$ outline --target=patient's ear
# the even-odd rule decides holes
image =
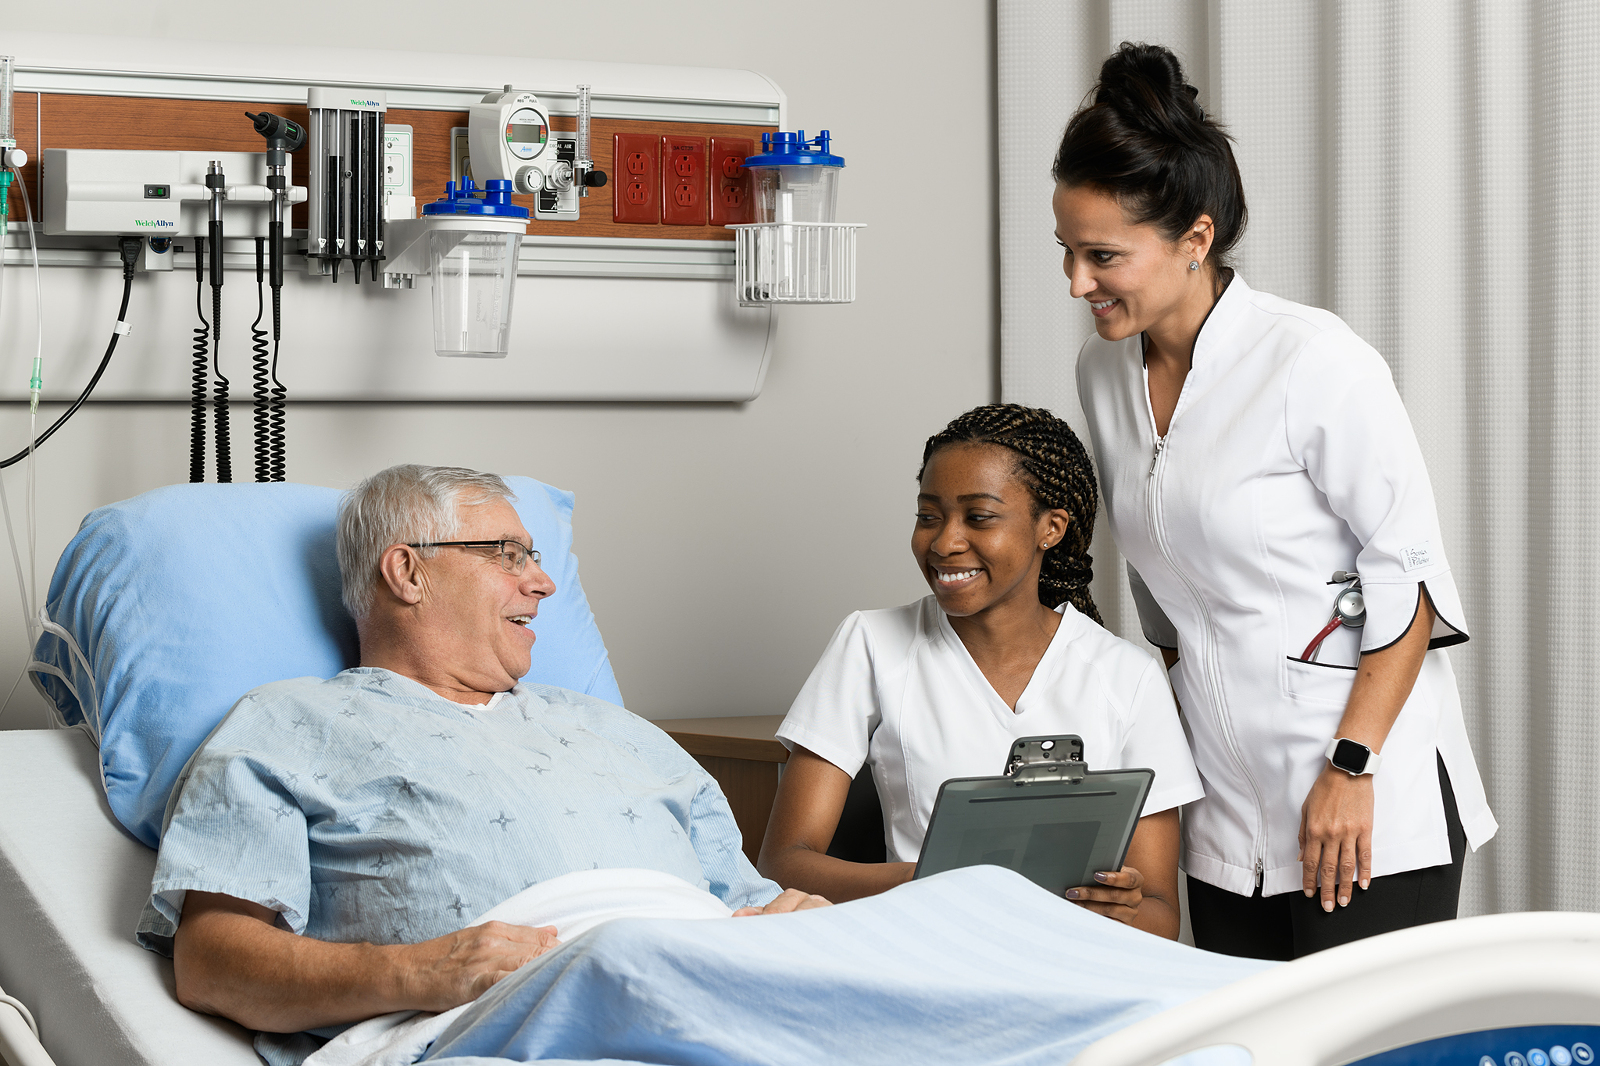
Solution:
[[[390,547],[381,555],[378,566],[379,572],[389,590],[398,600],[407,605],[416,605],[423,600],[427,582],[417,551],[406,545],[398,544]]]

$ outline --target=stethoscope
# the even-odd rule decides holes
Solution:
[[[1359,574],[1339,570],[1332,575],[1329,585],[1344,584],[1349,585],[1337,595],[1330,620],[1307,646],[1301,657],[1302,661],[1314,662],[1324,640],[1341,626],[1356,628],[1364,627],[1366,612]]]

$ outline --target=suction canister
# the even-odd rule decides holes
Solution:
[[[835,222],[839,176],[846,162],[830,151],[831,134],[825,130],[808,142],[803,131],[762,134],[762,152],[743,161],[754,178],[755,223],[731,226],[735,233],[735,270],[737,295],[742,305],[782,303],[848,303],[855,299],[855,235],[861,225]]]
[[[511,181],[489,180],[486,195],[479,197],[470,177],[463,177],[460,189],[447,182],[445,196],[423,207],[423,216],[429,227],[429,270],[433,279],[434,345],[438,355],[501,358],[507,355],[520,244],[526,229],[529,210],[511,203]]]

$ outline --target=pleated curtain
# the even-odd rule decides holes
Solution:
[[[1076,351],[1094,326],[1085,306],[1069,297],[1052,231],[1050,162],[1066,121],[1091,88],[1101,61],[1124,39],[1166,44],[1180,56],[1205,108],[1229,127],[1244,178],[1251,222],[1238,253],[1239,270],[1253,288],[1334,311],[1388,359],[1429,463],[1449,557],[1467,608],[1472,641],[1449,652],[1460,681],[1469,730],[1501,832],[1467,863],[1461,914],[1538,909],[1600,910],[1600,557],[1600,368],[1594,332],[1600,324],[1600,4],[1590,0],[1344,0],[997,0],[1003,399],[1053,409],[1084,431],[1072,377]],[[1096,538],[1096,597],[1112,630],[1140,640],[1121,562],[1103,522]]]

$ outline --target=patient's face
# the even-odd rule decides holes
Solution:
[[[554,583],[531,558],[520,575],[507,572],[491,550],[444,548],[423,564],[426,587],[423,604],[430,638],[429,656],[464,689],[487,694],[508,689],[529,670],[535,636],[527,624],[536,614],[541,600],[555,591]],[[460,510],[461,528],[453,540],[488,540],[513,539],[534,547],[513,506],[501,500]]]
[[[1016,474],[1016,454],[999,445],[976,443],[944,447],[932,456],[924,468],[912,541],[914,555],[945,614],[962,618],[999,607],[1016,606],[1035,611],[1039,606],[1038,583],[1043,551],[1040,546],[1050,533],[1050,515],[1050,510],[1035,516],[1033,494]]]

